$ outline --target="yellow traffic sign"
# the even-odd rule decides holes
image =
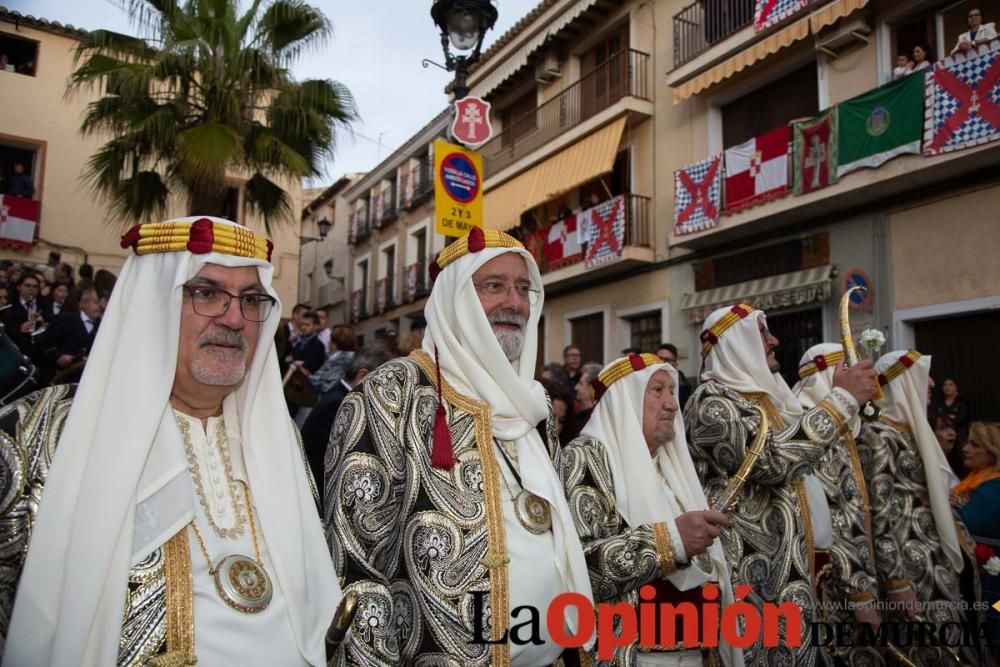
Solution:
[[[435,232],[447,236],[463,236],[474,227],[483,227],[482,157],[480,153],[437,139],[434,143],[435,224]]]

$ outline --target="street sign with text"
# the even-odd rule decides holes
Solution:
[[[460,146],[436,139],[434,147],[435,211],[435,229],[437,233],[447,236],[457,237],[465,234],[474,227],[483,227],[482,159],[480,154]]]

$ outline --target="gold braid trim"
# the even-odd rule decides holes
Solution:
[[[825,361],[827,367],[831,367],[835,366],[844,360],[845,356],[844,351],[836,351],[822,355],[816,355]],[[819,372],[819,368],[815,362],[815,359],[799,367],[798,372],[799,379],[803,379]]]
[[[616,382],[637,371],[632,367],[631,355],[611,364],[601,371],[597,378],[604,386],[605,390],[609,389]],[[653,354],[649,353],[643,353],[638,355],[642,360],[647,368],[653,365],[659,365],[665,363],[660,358]]]
[[[726,330],[756,310],[743,302],[734,307],[744,311],[742,314],[731,310],[724,315],[713,325],[702,332],[701,337],[703,344],[701,354],[702,358],[707,357],[715,343],[710,339],[709,334],[717,341]]]
[[[193,609],[193,586],[187,526],[185,526],[164,545],[166,588],[166,643],[167,653],[150,659],[147,664],[153,667],[176,667],[196,664],[194,616]]]
[[[447,246],[441,251],[435,261],[440,269],[444,269],[448,265],[463,256],[469,253],[468,242],[470,237],[466,235]],[[524,249],[523,244],[513,237],[502,231],[491,229],[482,229],[486,248],[495,248],[495,247]]]
[[[883,386],[905,372],[910,367],[901,361],[897,361],[887,368],[879,377],[879,384]],[[918,352],[914,350],[910,350],[902,357],[909,359],[911,365],[923,356]]]
[[[677,569],[675,554],[666,524],[662,522],[658,522],[651,525],[657,552],[660,569],[661,577],[665,578]]]
[[[497,641],[507,633],[510,611],[508,566],[509,560],[500,493],[500,472],[491,427],[491,413],[487,403],[463,396],[450,386],[442,375],[440,391],[445,401],[474,416],[475,437],[482,470],[486,511],[488,555],[482,564],[489,569],[490,583],[490,600],[492,616],[492,639]],[[436,367],[431,357],[421,350],[415,350],[408,356],[424,371],[432,385],[436,387]],[[510,664],[510,642],[494,645],[492,652],[492,663],[497,667],[504,667]]]
[[[771,402],[768,394],[764,392],[736,392],[749,401],[757,403],[765,413],[768,419],[770,429],[784,429],[786,425],[781,415]]]

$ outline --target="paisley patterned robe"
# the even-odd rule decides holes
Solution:
[[[979,586],[973,542],[961,521],[955,516],[959,540],[966,561],[961,578],[954,570],[942,548],[931,509],[922,459],[918,449],[905,425],[874,422],[863,424],[858,440],[869,485],[875,542],[877,577],[884,591],[912,584],[919,601],[925,605],[921,617],[941,628],[942,624],[982,619],[973,614],[967,620],[962,611],[962,590],[979,591]],[[926,667],[958,664],[944,649],[927,646],[903,646],[908,658],[915,663]],[[979,647],[969,647],[962,650],[960,657],[964,664],[975,665],[980,663]],[[889,621],[906,621],[903,612],[883,612],[883,619]],[[964,576],[970,580],[962,587]]]
[[[350,635],[335,656],[335,664],[461,666],[510,664],[510,644],[474,643],[477,624],[482,639],[497,639],[505,635],[509,622],[508,554],[501,502],[500,471],[491,430],[489,406],[460,395],[445,383],[442,390],[456,463],[450,471],[432,468],[430,458],[432,429],[438,400],[433,362],[419,350],[407,358],[390,361],[368,375],[362,384],[345,397],[336,419],[326,455],[324,513],[328,540],[344,592],[355,591],[360,599]],[[559,445],[550,408],[544,435],[553,460]],[[474,592],[482,595],[483,618],[477,620]]]
[[[639,604],[638,591],[640,587],[676,570],[675,558],[667,527],[662,523],[649,527],[630,528],[616,508],[614,483],[605,446],[593,438],[581,435],[560,451],[557,467],[565,488],[568,501],[588,562],[588,567],[596,601],[625,601],[635,606]],[[631,666],[636,664],[637,644],[616,649],[613,665]]]
[[[753,589],[747,600],[759,608],[765,603],[793,601],[802,609],[803,638],[799,647],[791,647],[783,638],[778,648],[763,648],[759,642],[743,651],[747,665],[814,665],[821,656],[812,643],[810,622],[818,620],[813,583],[816,579],[812,528],[803,476],[814,469],[827,449],[838,441],[841,416],[837,408],[824,400],[789,427],[780,428],[781,419],[764,394],[742,395],[712,380],[698,386],[687,404],[684,416],[691,454],[711,507],[747,456],[761,422],[755,404],[762,406],[772,425],[764,451],[752,469],[729,514],[730,523],[720,535],[731,568],[734,587],[748,583]]]
[[[58,385],[37,392],[0,409],[0,639],[6,640],[17,587],[26,556],[37,511],[52,460],[76,390],[76,385]],[[118,666],[144,666],[151,657],[167,652],[167,561],[162,548],[155,550],[144,560],[131,569],[128,579],[128,591],[122,619],[122,633],[119,645]]]

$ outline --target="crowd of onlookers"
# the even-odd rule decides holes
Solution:
[[[0,322],[6,343],[0,349],[4,358],[0,365],[6,376],[0,379],[4,394],[31,374],[30,388],[78,380],[88,355],[115,282],[115,275],[105,270],[94,271],[92,266],[83,263],[77,269],[61,260],[59,253],[52,252],[46,265],[39,266],[0,259]],[[31,363],[25,364],[16,359],[19,353]]]
[[[982,44],[988,43],[999,37],[993,22],[983,24],[983,16],[980,8],[970,8],[967,19],[969,30],[959,35],[955,47],[951,50],[950,55],[967,52]],[[932,51],[927,44],[919,44],[914,46],[911,52],[900,52],[897,56],[896,64],[892,73],[892,78],[897,79],[917,71],[931,68],[933,63]]]

